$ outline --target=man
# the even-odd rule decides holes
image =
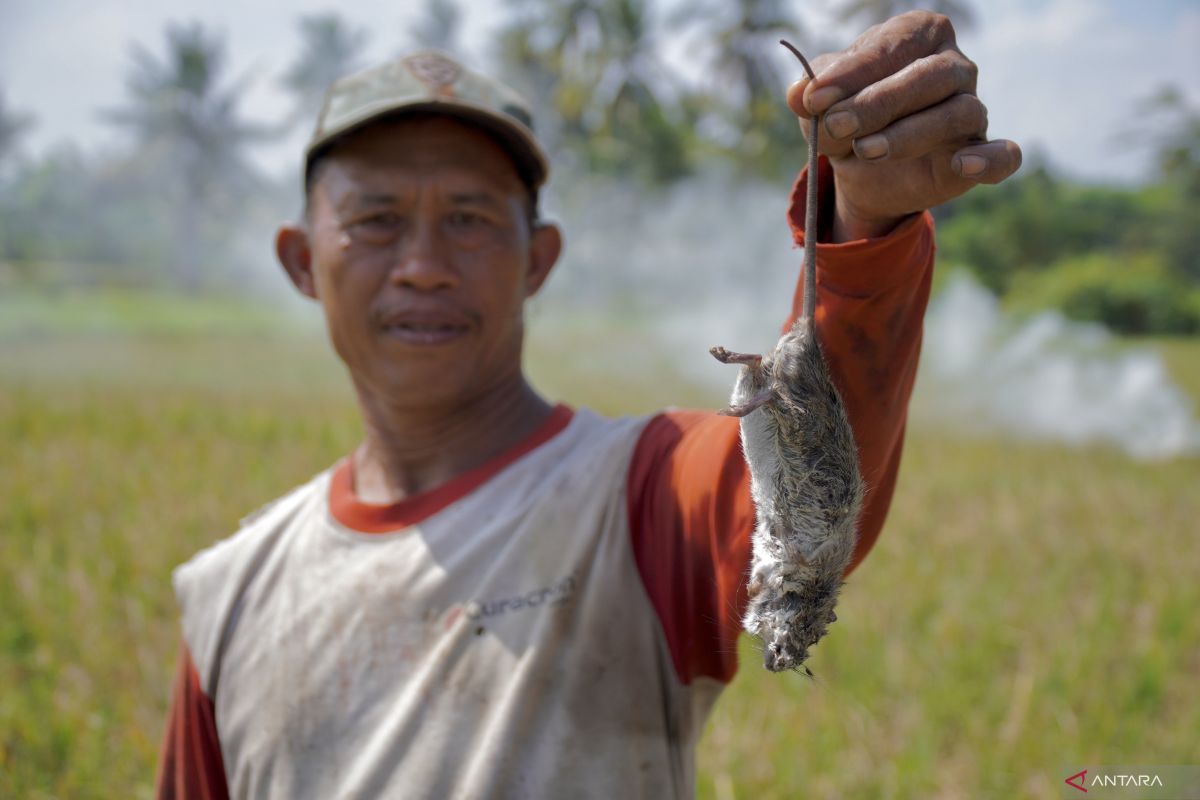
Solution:
[[[492,82],[437,54],[422,54],[344,80],[333,87],[308,153],[306,221],[279,230],[276,253],[298,290],[321,303],[333,345],[349,371],[363,416],[365,441],[348,457],[246,522],[241,530],[176,571],[184,640],[159,779],[160,797],[687,797],[694,791],[694,746],[718,691],[732,678],[754,516],[735,420],[702,412],[669,412],[648,418],[612,420],[544,401],[526,382],[521,366],[523,304],[545,281],[562,248],[558,230],[537,218],[537,192],[548,170],[520,102]],[[892,493],[932,267],[932,222],[924,209],[1016,171],[1021,153],[1011,141],[986,142],[986,111],[974,95],[975,68],[957,49],[946,18],[913,12],[871,29],[842,54],[817,60],[817,80],[792,86],[787,101],[798,116],[826,113],[821,175],[800,177],[788,216],[796,237],[821,236],[818,332],[854,429],[868,492],[853,569],[877,537]],[[817,178],[830,213],[819,232],[803,231],[803,184]]]

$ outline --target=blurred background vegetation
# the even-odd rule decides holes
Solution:
[[[198,22],[171,24],[161,41],[131,45],[124,105],[98,111],[129,136],[117,152],[89,152],[68,144],[34,159],[22,156],[21,141],[37,120],[5,103],[0,85],[0,281],[25,285],[123,285],[195,292],[244,292],[248,241],[296,205],[296,178],[261,174],[247,149],[311,124],[328,82],[360,66],[358,55],[374,34],[333,13],[299,19],[294,60],[276,79],[294,98],[294,111],[274,127],[247,122],[242,103],[251,76],[231,75],[224,38]],[[539,101],[537,126],[563,175],[607,175],[665,188],[702,170],[721,169],[775,184],[789,181],[801,156],[795,121],[780,99],[786,76],[780,73],[776,40],[789,36],[815,52],[827,45],[802,27],[792,5],[784,0],[737,0],[665,11],[650,0],[504,0],[508,17],[493,55],[503,76]],[[969,268],[1015,311],[1059,308],[1072,318],[1102,322],[1118,332],[1137,334],[1200,331],[1200,113],[1177,87],[1165,86],[1147,95],[1137,116],[1158,138],[1116,133],[1154,149],[1158,171],[1138,187],[1082,185],[1057,176],[1034,152],[1018,177],[995,190],[975,192],[938,210],[941,262]],[[396,41],[397,50],[417,45],[456,50],[463,11],[453,0],[427,0],[423,12]],[[708,56],[694,66],[713,78],[700,85],[687,81],[660,55],[666,30]],[[856,0],[836,5],[843,18],[865,25],[919,4],[892,0]],[[973,23],[968,4],[942,1],[932,6],[951,15],[961,29]]]
[[[360,433],[352,396],[319,330],[281,303],[283,281],[264,246],[277,221],[299,208],[300,176],[264,172],[251,153],[311,123],[328,82],[358,67],[365,44],[387,34],[325,13],[295,20],[295,57],[278,75],[232,75],[226,39],[202,22],[182,21],[130,48],[124,102],[97,110],[125,139],[102,151],[71,144],[31,157],[25,144],[38,119],[0,99],[0,633],[0,798],[149,797],[179,630],[168,570],[235,528],[239,518],[350,451]],[[1056,797],[1069,764],[1197,762],[1200,564],[1193,556],[1200,505],[1195,449],[1146,464],[1111,446],[953,433],[937,417],[910,425],[897,498],[877,550],[850,582],[840,625],[813,657],[818,681],[762,673],[750,642],[743,642],[743,669],[710,722],[699,760],[702,798]],[[537,102],[539,130],[554,152],[556,181],[610,180],[650,199],[634,215],[660,211],[652,236],[704,237],[658,200],[726,184],[687,183],[715,172],[747,185],[767,186],[773,215],[804,156],[801,135],[782,101],[781,36],[814,53],[835,46],[803,27],[787,0],[702,0],[677,13],[651,0],[502,0],[506,20],[491,57],[504,75]],[[1192,404],[1199,399],[1200,312],[1200,112],[1169,86],[1149,89],[1140,112],[1153,123],[1156,170],[1135,186],[1085,184],[1061,176],[1034,152],[1015,178],[937,209],[940,266],[969,270],[1017,316],[1052,308],[1078,320],[1097,321],[1152,348]],[[634,276],[613,250],[613,216],[594,242],[568,228],[569,252],[604,249],[605,287],[584,269],[555,279],[585,293],[608,291],[606,309],[533,319],[529,361],[535,383],[550,396],[610,413],[645,413],[668,405],[719,406],[724,390],[687,371],[632,301],[646,287],[682,306],[694,347],[695,321],[685,276],[729,310],[728,267],[680,257],[685,273]],[[458,52],[465,1],[429,0],[407,30],[395,34],[395,52],[420,44]],[[699,245],[754,267],[760,201],[750,192],[716,197],[718,215],[739,217],[743,238]],[[250,122],[244,105],[250,80],[279,81],[294,102],[272,125]],[[917,4],[892,0],[828,0],[839,16],[863,27]],[[694,43],[706,83],[685,80],[661,54],[667,33]],[[623,207],[631,194],[595,192],[579,201],[585,218],[602,204]],[[936,2],[961,28],[974,22],[966,2]],[[760,296],[745,313],[763,317]]]

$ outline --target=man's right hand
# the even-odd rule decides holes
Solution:
[[[1013,174],[1021,164],[1021,150],[1015,142],[1002,139],[987,141],[987,109],[975,94],[977,67],[958,48],[952,24],[946,16],[915,10],[868,29],[843,52],[823,55],[811,61],[817,78],[798,81],[788,90],[788,104],[801,119],[824,113],[818,149],[829,158],[834,171],[836,202],[834,241],[842,241],[886,234],[905,217],[955,198],[981,183],[998,183]]]

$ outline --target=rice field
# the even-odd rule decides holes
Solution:
[[[743,641],[743,668],[712,717],[699,754],[701,798],[1058,798],[1063,778],[1088,764],[1200,764],[1200,458],[1140,464],[1113,450],[983,438],[960,439],[928,426],[910,431],[896,500],[880,543],[848,584],[835,628],[810,661],[816,680],[766,674],[750,641]],[[240,517],[331,463],[355,445],[360,428],[342,373],[314,326],[218,303],[167,299],[125,305],[60,298],[36,313],[0,303],[0,798],[149,798],[178,634],[169,570],[208,542],[231,533]],[[548,330],[535,328],[529,366],[538,386],[553,397],[610,413],[642,412],[670,404],[712,407],[720,398],[671,371],[668,360],[640,346],[636,332],[589,320]],[[1177,381],[1200,403],[1200,340],[1160,342]]]

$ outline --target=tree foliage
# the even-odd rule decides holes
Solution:
[[[173,259],[179,281],[184,287],[195,288],[203,283],[202,267],[206,245],[211,244],[205,235],[206,224],[237,215],[249,186],[253,183],[253,172],[245,156],[245,146],[268,135],[266,129],[246,121],[238,108],[247,87],[244,80],[225,86],[226,56],[223,39],[197,23],[167,25],[165,56],[161,59],[137,43],[131,49],[132,63],[126,82],[128,105],[106,113],[106,119],[131,131],[138,146],[129,170],[155,176],[164,197],[176,210],[172,231],[176,245]]]
[[[2,89],[0,89],[0,169],[6,162],[17,151],[21,138],[32,125],[32,118],[28,115],[17,112],[8,106]]]
[[[1180,88],[1168,85],[1161,88],[1143,103],[1144,113],[1138,118],[1144,118],[1150,129],[1161,131],[1151,141],[1164,190],[1152,198],[1154,214],[1149,225],[1169,261],[1178,272],[1194,283],[1200,284],[1200,109],[1188,103]]]
[[[361,66],[361,52],[370,38],[365,30],[352,26],[336,13],[330,13],[302,16],[297,24],[301,40],[300,51],[282,78],[282,84],[294,95],[296,106],[293,119],[307,124],[316,118],[327,88],[337,79],[353,72]]]
[[[418,48],[430,48],[452,53],[456,51],[462,18],[461,11],[453,0],[426,0],[421,16],[409,27],[408,36]]]
[[[658,44],[659,23],[650,0],[510,0],[511,20],[501,34],[499,55],[505,72],[519,84],[550,101],[551,113],[540,116],[539,124],[552,147],[565,151],[585,169],[618,175],[635,176],[649,183],[669,182],[690,172],[688,145],[690,134],[688,107],[679,101],[681,87],[661,59]]]
[[[1120,331],[1131,333],[1200,333],[1200,112],[1184,103],[1181,92],[1167,87],[1144,102],[1145,115],[1159,114],[1160,120],[1144,128],[1160,132],[1152,141],[1159,180],[1137,189],[1075,185],[1055,177],[1045,166],[1029,163],[1019,175],[996,187],[969,193],[939,211],[938,241],[941,260],[967,267],[995,292],[1011,295],[1011,304],[1019,309],[1060,308],[1075,318],[1100,321]]]
[[[1200,291],[1169,269],[1158,252],[1141,252],[1123,254],[1105,251],[1094,251],[1078,255],[1066,255],[1047,270],[1020,273],[1014,281],[1009,306],[1017,310],[1060,309],[1068,316],[1076,319],[1101,322],[1114,331],[1129,334],[1192,334],[1200,332]]]
[[[783,185],[804,161],[803,140],[783,97],[791,58],[775,44],[783,36],[807,44],[792,5],[784,0],[711,0],[667,16],[661,0],[505,0],[506,20],[496,40],[497,74],[533,98],[536,126],[562,175],[577,169],[662,186],[716,162]],[[128,151],[89,154],[66,146],[31,160],[10,158],[29,122],[0,99],[0,162],[7,178],[0,186],[0,259],[12,264],[81,263],[97,265],[96,275],[193,287],[212,281],[216,263],[231,258],[234,222],[249,212],[277,215],[277,194],[294,193],[294,173],[285,184],[258,179],[249,166],[248,147],[285,127],[252,125],[241,115],[246,83],[229,79],[223,39],[197,23],[168,26],[162,56],[138,45],[132,49],[125,105],[106,116],[130,133]],[[1178,88],[1166,86],[1149,95],[1138,108],[1139,141],[1153,148],[1154,178],[1138,188],[1086,185],[1063,180],[1034,156],[1014,179],[972,192],[936,211],[940,263],[967,267],[1018,310],[1052,307],[1132,333],[1200,331],[1200,113]],[[300,18],[298,54],[279,80],[295,95],[296,118],[311,123],[328,83],[359,67],[368,33],[332,13]],[[452,47],[462,18],[455,0],[429,0],[407,31],[425,46]],[[899,0],[857,0],[836,6],[846,17],[868,22],[913,6]],[[662,55],[667,34],[687,44],[695,75]],[[931,6],[964,22],[965,2],[940,2]]]
[[[782,55],[796,71],[791,79],[800,77],[799,68],[780,48],[778,40],[803,41],[804,35],[791,5],[783,0],[738,0],[711,6],[706,13],[693,18],[701,20],[699,34],[711,43],[711,56],[705,65],[705,72],[714,76],[713,91],[706,104],[714,121],[725,130],[720,149],[745,171],[770,179],[777,179],[793,170],[804,157],[804,148],[795,117],[784,101],[787,80],[776,64]]]
[[[19,168],[0,196],[0,260],[27,267],[54,270],[61,264],[89,264],[80,281],[90,284],[104,272],[107,280],[125,283],[162,283],[169,275],[156,265],[168,263],[173,256],[170,236],[171,220],[150,175],[121,168],[120,163],[87,157],[75,147],[61,147]],[[50,276],[34,276],[42,281]]]

